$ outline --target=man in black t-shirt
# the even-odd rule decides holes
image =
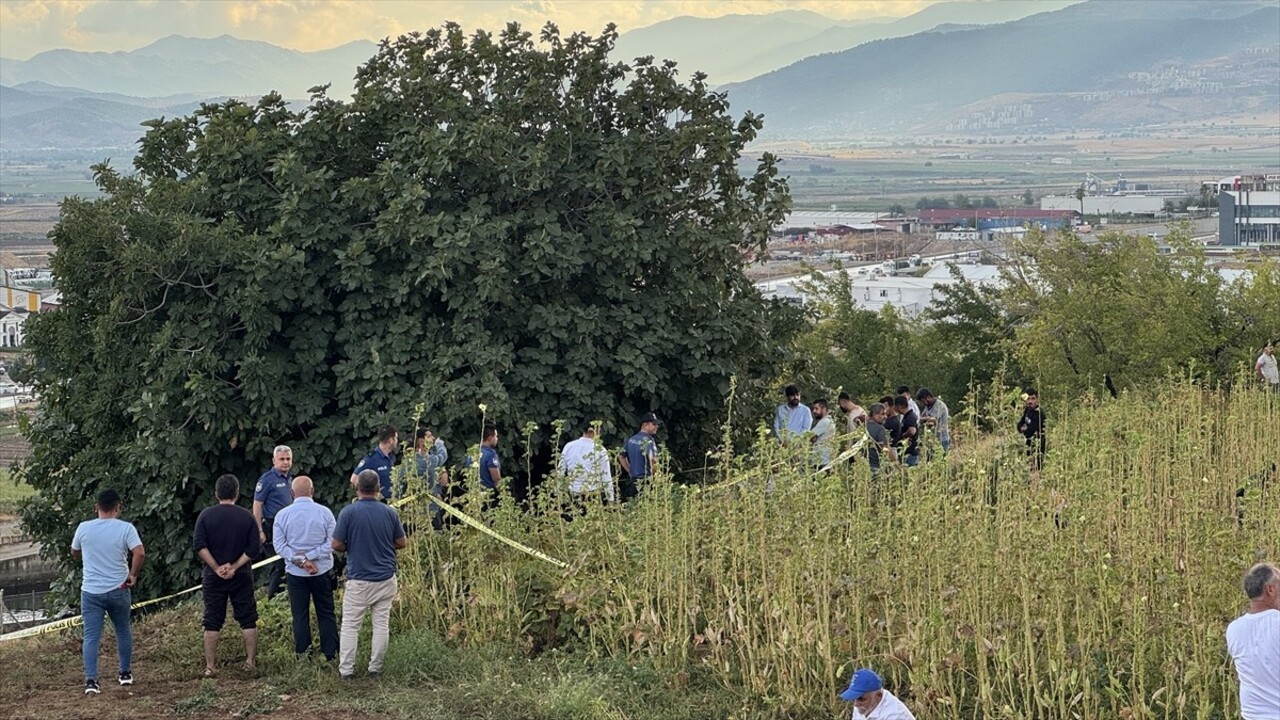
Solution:
[[[1032,480],[1038,480],[1046,451],[1045,420],[1044,411],[1040,408],[1037,391],[1033,388],[1025,388],[1023,396],[1025,404],[1024,411],[1018,423],[1017,429],[1026,439],[1027,451],[1030,463]]]
[[[900,395],[893,398],[895,412],[899,419],[897,438],[896,444],[905,464],[912,467],[917,466],[919,459],[919,419],[915,411],[910,408],[910,403],[906,397]]]
[[[192,545],[203,564],[202,591],[205,606],[203,620],[204,634],[205,676],[212,677],[215,673],[215,657],[220,631],[225,621],[227,602],[231,603],[235,619],[242,629],[246,650],[245,670],[256,670],[257,622],[258,617],[253,590],[252,561],[260,553],[260,537],[257,523],[251,511],[237,505],[240,484],[235,476],[229,474],[218,477],[215,487],[218,504],[203,510],[197,519]]]

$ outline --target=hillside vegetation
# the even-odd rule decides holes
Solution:
[[[420,717],[425,708],[440,707],[439,717],[510,718],[829,717],[840,711],[835,694],[853,666],[876,666],[922,720],[990,718],[1236,718],[1235,682],[1223,647],[1222,630],[1244,607],[1238,579],[1245,566],[1280,552],[1280,477],[1272,464],[1280,439],[1280,400],[1252,389],[1231,394],[1173,381],[1142,395],[1049,407],[1049,459],[1039,484],[1029,484],[1012,406],[1002,400],[979,414],[999,419],[991,436],[961,427],[962,446],[950,458],[873,481],[862,461],[815,477],[765,439],[692,490],[660,475],[633,506],[599,509],[565,524],[550,493],[533,514],[505,505],[487,517],[496,531],[568,563],[564,570],[461,525],[443,534],[419,533],[401,559],[401,593],[394,617],[389,674],[383,685],[340,689],[324,669],[293,665],[284,606],[267,604],[263,666],[269,704],[285,716],[342,709],[378,716]],[[161,677],[134,687],[134,706],[162,693],[168,708],[196,696],[210,716],[239,710],[263,693],[223,693],[199,685],[197,612],[189,620],[144,630],[134,666]],[[25,670],[3,693],[66,694],[47,679],[73,675],[79,661],[69,644],[43,641],[56,672]],[[8,665],[32,643],[0,644],[0,661]],[[405,515],[425,527],[420,505]],[[1134,422],[1135,405],[1156,409]]]

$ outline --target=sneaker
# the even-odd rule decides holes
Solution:
[[[340,681],[354,681],[354,675],[352,674],[340,674]]]
[[[98,681],[95,679],[86,679],[84,687],[84,695],[97,694],[101,693]]]
[[[120,672],[118,678],[119,684],[122,686],[128,686],[133,684],[133,678],[131,672]]]
[[[382,673],[380,671],[369,671],[366,676],[370,679],[378,679]]]

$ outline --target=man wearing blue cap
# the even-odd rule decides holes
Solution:
[[[865,668],[856,671],[851,678],[849,686],[840,696],[843,700],[853,703],[854,708],[852,716],[853,720],[915,720],[914,716],[901,701],[890,692],[884,689],[882,680],[873,670]]]

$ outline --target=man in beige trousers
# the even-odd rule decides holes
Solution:
[[[341,624],[339,673],[342,679],[349,680],[354,676],[360,630],[366,612],[370,612],[372,627],[372,646],[368,672],[369,677],[377,677],[381,671],[388,644],[390,610],[397,591],[396,572],[397,568],[396,551],[407,546],[404,529],[396,511],[379,500],[380,480],[378,473],[372,470],[364,470],[357,475],[357,500],[341,510],[333,534],[332,546],[335,551],[347,553],[346,580]]]

